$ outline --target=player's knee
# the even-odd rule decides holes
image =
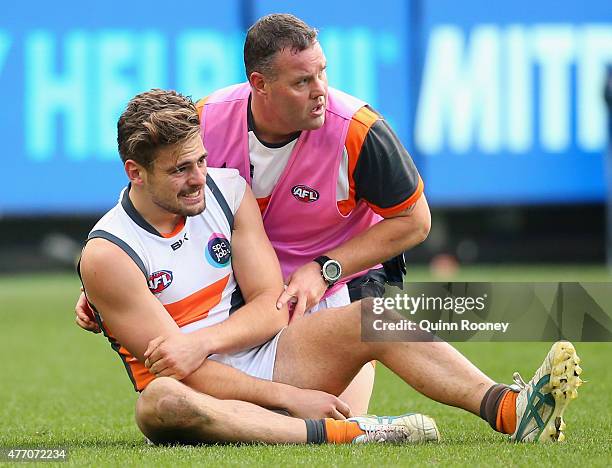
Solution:
[[[171,378],[161,377],[151,382],[139,397],[136,408],[136,421],[142,432],[150,439],[155,442],[177,441],[181,439],[180,434],[189,429],[194,423],[195,412],[190,401],[187,386]],[[202,414],[198,414],[200,424],[204,423]]]
[[[144,427],[152,429],[160,426],[164,419],[159,410],[159,405],[165,395],[169,395],[176,390],[170,378],[161,377],[156,379],[149,383],[139,396],[136,406],[136,419],[138,424],[141,429]]]

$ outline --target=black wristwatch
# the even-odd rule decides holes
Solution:
[[[330,258],[326,256],[320,256],[313,260],[320,265],[321,269],[321,274],[324,280],[327,284],[329,288],[333,286],[340,278],[342,274],[342,269],[341,264],[337,261]]]

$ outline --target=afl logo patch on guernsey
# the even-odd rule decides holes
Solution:
[[[210,265],[216,268],[222,268],[228,266],[231,258],[231,248],[230,243],[224,235],[220,233],[213,233],[209,239],[206,249],[205,254],[206,259]]]
[[[316,190],[305,185],[295,185],[291,191],[293,196],[299,201],[307,203],[311,203],[317,201],[319,198],[319,192]]]
[[[150,274],[148,281],[148,287],[152,293],[157,294],[169,287],[173,279],[173,275],[171,271],[167,270],[161,270]]]

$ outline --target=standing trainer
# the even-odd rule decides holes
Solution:
[[[251,185],[261,210],[266,231],[278,255],[288,288],[280,301],[285,304],[292,296],[297,300],[294,314],[300,315],[337,291],[345,284],[423,241],[429,232],[430,222],[429,210],[423,192],[423,183],[409,155],[383,118],[363,101],[327,86],[326,60],[317,38],[317,31],[292,15],[274,14],[262,18],[249,29],[244,48],[244,59],[248,82],[219,90],[196,104],[200,110],[203,141],[209,152],[209,166],[236,168]],[[324,256],[337,263],[337,268],[321,268]],[[400,268],[387,268],[395,280],[401,280]],[[352,300],[360,298],[356,290]],[[332,270],[340,273],[332,277]]]
[[[287,288],[279,299],[279,307],[289,301],[296,301],[292,318],[299,317],[306,311],[345,305],[366,295],[382,295],[385,281],[401,282],[404,269],[403,252],[422,242],[429,233],[430,213],[423,191],[423,183],[409,154],[384,119],[365,102],[328,86],[325,55],[317,39],[317,30],[290,14],[272,14],[259,19],[248,31],[244,47],[244,61],[248,82],[222,89],[199,101],[203,142],[209,153],[209,166],[236,168],[251,185],[261,210],[266,232],[278,256]],[[366,412],[373,385],[374,368],[367,364],[343,397],[358,412]]]

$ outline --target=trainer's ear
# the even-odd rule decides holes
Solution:
[[[267,93],[266,82],[266,78],[262,73],[258,72],[252,72],[249,77],[249,81],[253,90],[253,92],[259,95],[266,95]]]
[[[145,179],[146,169],[141,165],[133,160],[129,159],[124,162],[124,169],[128,178],[132,184],[137,185],[143,185]]]

